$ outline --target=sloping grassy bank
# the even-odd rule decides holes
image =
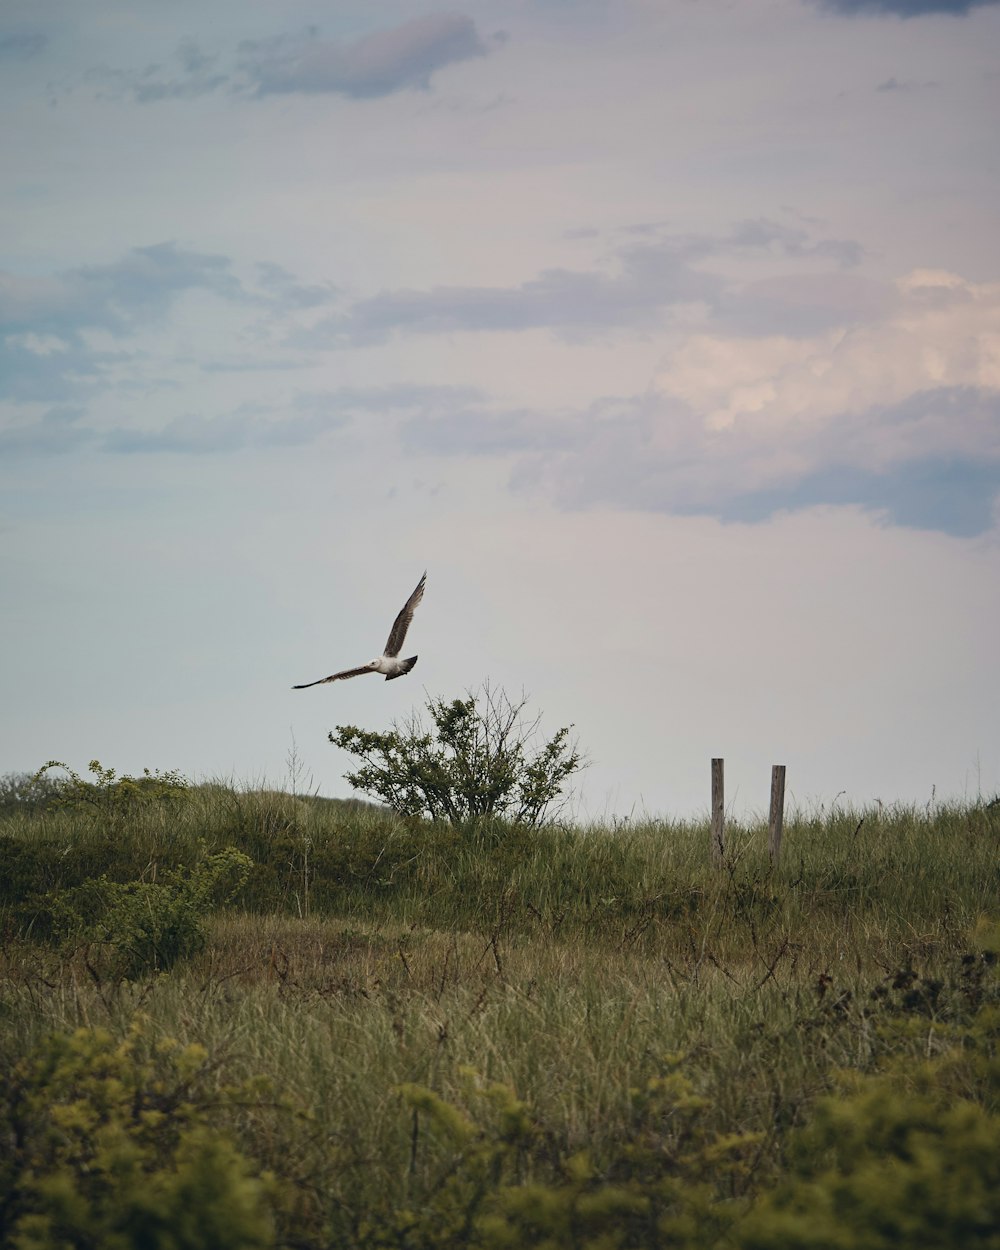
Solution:
[[[242,1180],[217,1183],[261,1236],[299,1245],[891,1245],[849,1238],[845,1202],[865,1227],[865,1187],[901,1141],[897,1170],[955,1151],[953,1137],[1000,1145],[996,935],[983,918],[1000,915],[1000,810],[983,805],[798,814],[786,821],[783,865],[771,871],[763,827],[731,828],[726,866],[712,867],[706,826],[655,821],[616,829],[464,830],[401,821],[382,811],[216,786],[130,804],[15,811],[0,821],[4,947],[0,969],[0,1061],[23,1105],[25,1057],[80,1028],[133,1048],[115,1061],[159,1088],[199,1089],[188,1121],[150,1154],[145,1174],[183,1176],[190,1123],[221,1135],[246,1162]],[[164,970],[124,976],[107,943],[68,929],[58,901],[89,880],[186,883],[185,872],[231,846],[254,861],[223,908],[204,907],[205,940]],[[964,1245],[992,1245],[985,1153],[953,1181]],[[9,1172],[8,1226],[52,1204]],[[171,1038],[198,1076],[147,1067]],[[92,1172],[55,1150],[52,1174],[85,1190]],[[849,1161],[830,1163],[853,1132],[857,1165],[868,1179],[851,1191]],[[97,1100],[89,1067],[65,1105]],[[845,1122],[825,1116],[823,1098],[835,1089]],[[966,1105],[973,1119],[963,1129],[945,1118]],[[49,1058],[45,1081],[58,1088],[61,1068]],[[847,1232],[835,1241],[825,1202]],[[845,1090],[842,1071],[870,1084]],[[902,1237],[890,1211],[884,1236]]]

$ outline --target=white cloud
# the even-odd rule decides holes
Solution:
[[[730,429],[740,425],[762,434],[777,434],[790,426],[815,426],[840,415],[898,403],[914,393],[937,387],[1000,388],[1000,284],[968,282],[955,274],[915,270],[898,281],[892,310],[882,319],[834,328],[806,340],[780,336],[759,338],[695,335],[667,355],[653,388],[662,397],[678,399],[702,415],[708,430]]]
[[[1000,488],[1000,284],[976,284],[949,273],[913,271],[893,285],[890,298],[874,302],[868,318],[809,337],[693,334],[670,350],[646,393],[596,401],[581,411],[471,410],[411,417],[405,428],[406,444],[432,454],[513,457],[513,484],[534,497],[555,499],[572,510],[610,505],[628,510],[711,515],[722,519],[762,520],[779,511],[828,504],[864,507],[896,524],[966,535],[982,533],[993,525],[993,501]]]

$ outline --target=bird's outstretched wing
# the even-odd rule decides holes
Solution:
[[[415,610],[421,601],[423,596],[426,580],[426,570],[417,585],[405,604],[396,617],[385,647],[384,654],[388,657],[397,657],[401,649]]]
[[[367,666],[363,666],[339,672],[322,679],[319,679],[313,682],[294,685],[292,689],[301,689],[310,687],[316,685],[354,677],[367,673],[376,671]]]

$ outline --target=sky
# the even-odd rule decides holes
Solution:
[[[233,0],[4,0],[0,19],[0,603],[0,774],[61,760],[82,772],[92,758],[125,773],[148,768],[346,796],[349,759],[326,739],[337,724],[385,730],[431,698],[457,698],[489,681],[540,714],[543,731],[569,725],[588,760],[569,813],[579,820],[701,816],[709,807],[710,759],[724,757],[730,814],[766,813],[771,764],[785,763],[791,807],[987,798],[1000,791],[1000,16],[999,0],[468,0],[447,4]],[[378,655],[395,614],[425,568],[428,586],[404,651],[421,657],[412,675],[290,688]]]

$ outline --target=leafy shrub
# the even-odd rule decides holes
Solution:
[[[354,726],[339,726],[328,735],[331,742],[361,759],[361,768],[345,776],[353,787],[374,796],[402,815],[423,815],[457,824],[482,818],[499,817],[534,828],[544,821],[559,797],[568,778],[582,766],[582,758],[569,742],[570,727],[561,728],[539,748],[533,745],[539,718],[526,722],[523,715],[527,700],[514,701],[487,686],[478,694],[449,702],[431,698],[426,706],[434,728],[429,732],[417,716],[385,733],[362,730]]]
[[[422,1086],[406,1084],[400,1090],[414,1117],[413,1152],[425,1136],[434,1136],[449,1146],[441,1172],[417,1210],[398,1210],[393,1229],[374,1230],[366,1245],[402,1244],[420,1250],[465,1245],[491,1250],[536,1247],[540,1250],[623,1250],[627,1247],[681,1246],[694,1250],[715,1245],[743,1211],[743,1203],[733,1200],[759,1151],[759,1135],[747,1133],[719,1137],[704,1124],[705,1101],[697,1096],[674,1060],[666,1072],[635,1093],[633,1131],[611,1164],[600,1168],[583,1152],[555,1162],[557,1180],[546,1183],[531,1178],[532,1161],[548,1151],[544,1126],[506,1084],[481,1082],[469,1072],[469,1100],[482,1109],[476,1120]]]
[[[43,772],[34,774],[22,773],[8,773],[0,777],[0,815],[10,815],[20,812],[36,813],[51,808],[62,794],[63,782]]]
[[[161,971],[203,949],[206,941],[204,922],[212,907],[225,902],[241,887],[253,865],[249,857],[231,847],[201,859],[191,871],[164,871],[157,881],[112,882],[103,876],[86,882],[63,893],[53,903],[65,941],[76,943],[96,943],[109,947],[113,955],[113,973],[127,980],[151,972]]]
[[[260,1095],[260,1089],[222,1090],[213,1087],[212,1069],[202,1048],[170,1041],[151,1043],[139,1021],[122,1042],[97,1028],[50,1036],[34,1052],[0,1076],[0,1244],[19,1250],[134,1250],[253,1250],[274,1244],[270,1206],[275,1184],[256,1172],[227,1136],[209,1122],[210,1109]]]
[[[844,1077],[842,1095],[821,1100],[797,1144],[792,1176],[759,1204],[743,1230],[740,1243],[746,1250],[888,1250],[901,1246],[919,1247],[923,1250],[996,1250],[1000,1245],[1000,1117],[966,1098],[944,1104],[939,1096],[915,1095],[900,1088],[899,1080],[891,1075],[863,1076]]]
[[[880,1024],[879,1031],[893,1045],[894,1057],[877,1074],[841,1073],[837,1094],[818,1100],[807,1125],[792,1139],[788,1176],[761,1200],[742,1230],[739,1245],[745,1250],[888,1250],[905,1245],[930,1250],[1000,1250],[1000,1002],[997,997],[996,970],[1000,925],[984,920],[977,926],[955,987],[942,993],[935,982],[905,981],[891,1017]],[[941,1014],[931,1015],[930,1003],[940,1006]],[[939,1052],[920,1060],[934,1046]]]
[[[177,772],[144,769],[141,777],[117,774],[116,770],[103,767],[98,760],[91,760],[87,768],[95,780],[87,780],[61,762],[53,760],[47,762],[32,778],[32,785],[43,786],[49,779],[50,770],[58,768],[68,772],[68,779],[59,782],[56,805],[76,811],[85,811],[100,817],[113,826],[120,826],[133,818],[139,811],[168,806],[186,797],[189,788],[186,780]]]

